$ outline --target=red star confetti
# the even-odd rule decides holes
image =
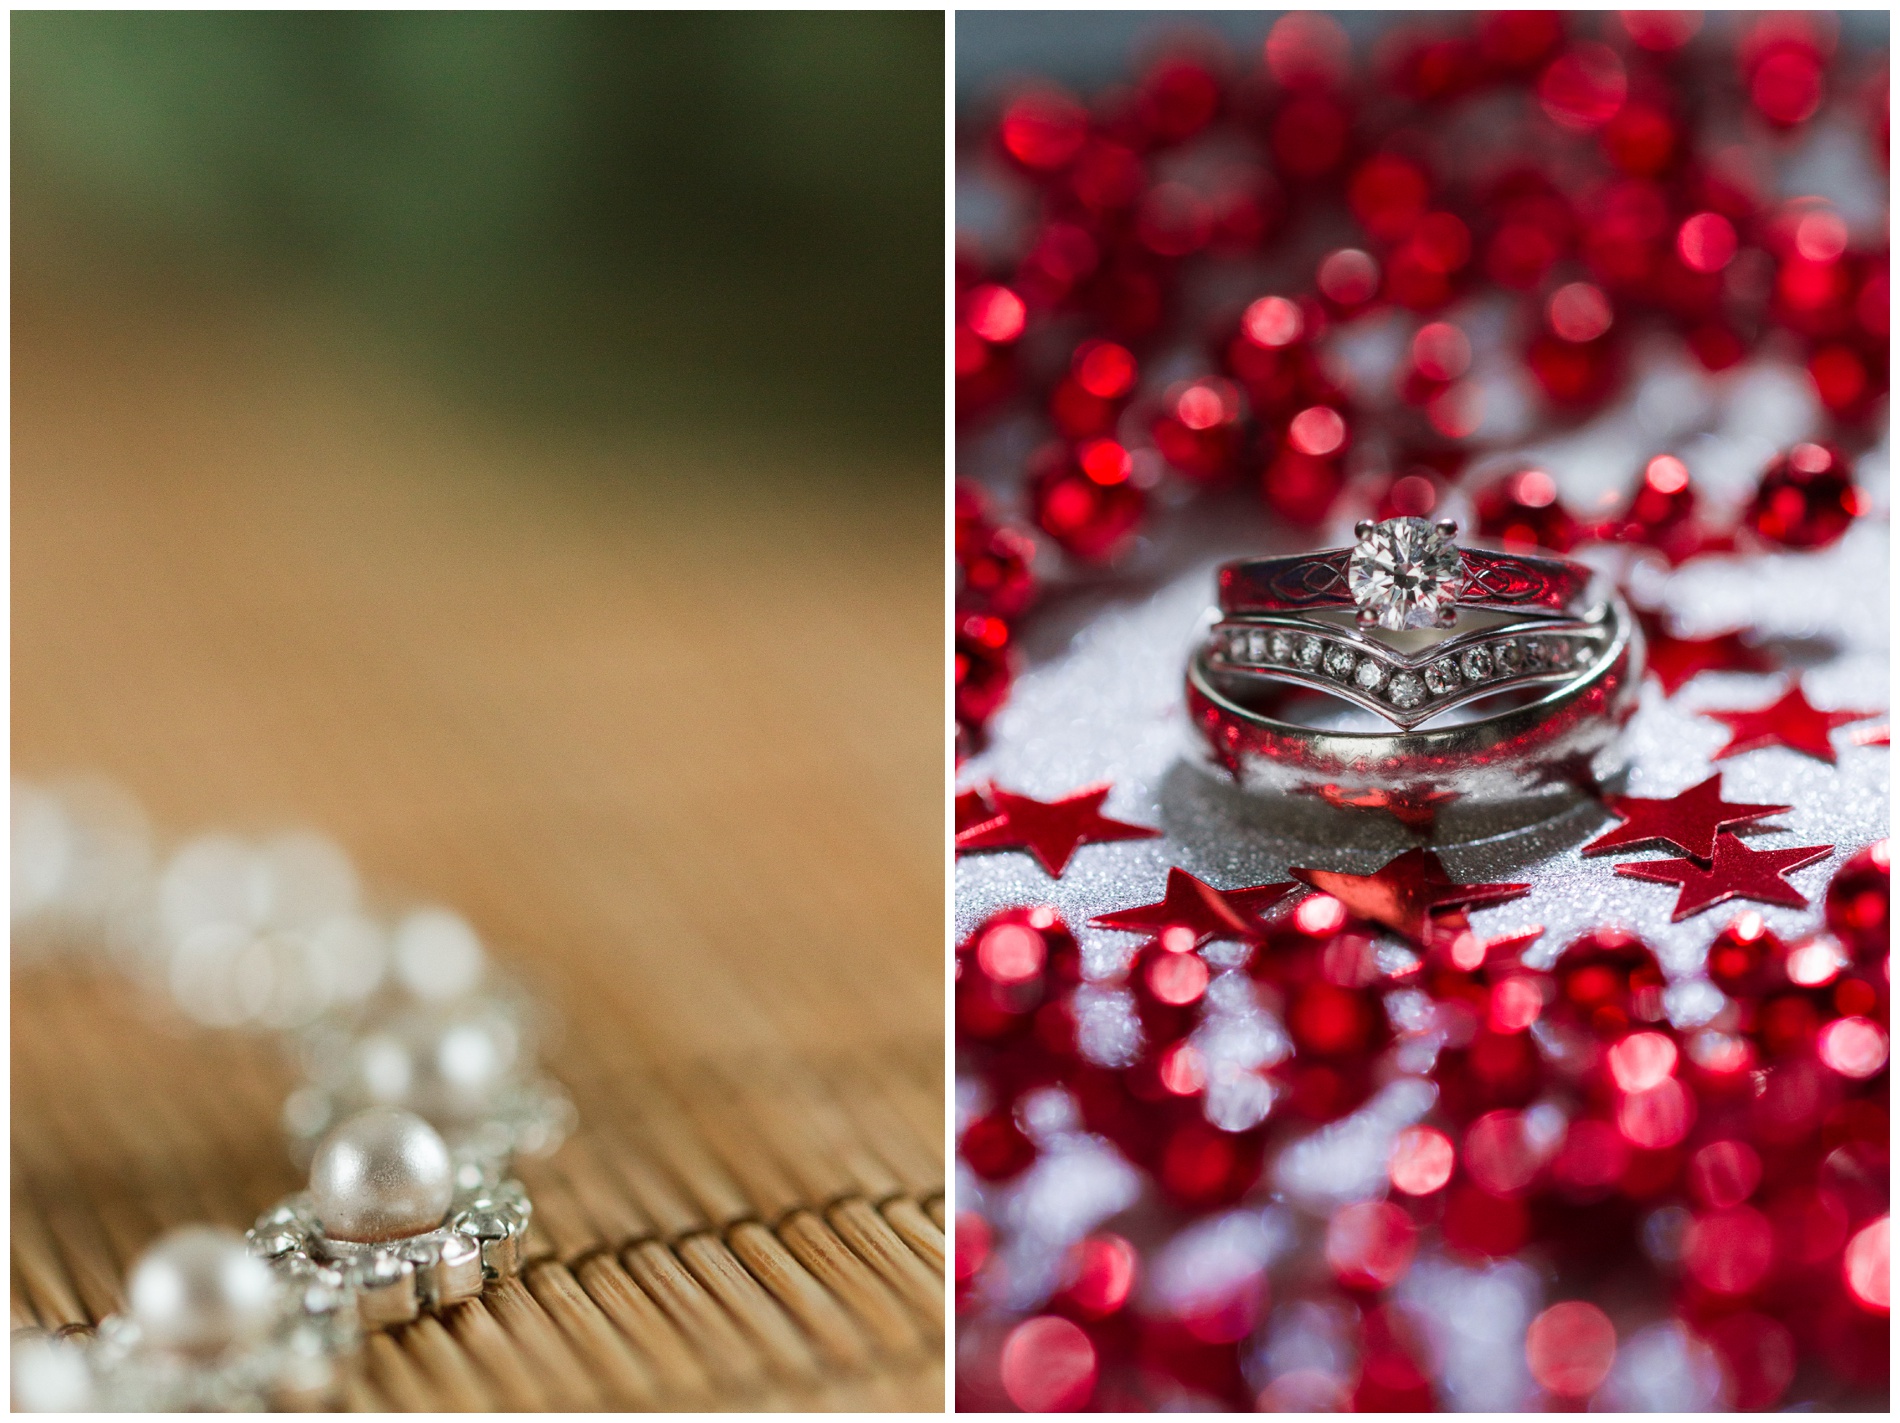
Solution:
[[[1849,739],[1853,744],[1867,746],[1890,746],[1890,723],[1877,726],[1857,729],[1849,734]]]
[[[955,798],[955,830],[958,835],[976,826],[997,818],[997,812],[987,799],[982,788],[978,787],[957,794]]]
[[[1676,922],[1735,897],[1794,908],[1806,907],[1810,901],[1784,879],[1786,874],[1829,856],[1834,848],[1830,845],[1758,850],[1747,846],[1728,832],[1716,836],[1711,865],[1705,866],[1687,858],[1617,864],[1618,875],[1681,887],[1671,922]]]
[[[1765,673],[1774,670],[1774,663],[1763,651],[1744,641],[1739,633],[1733,631],[1706,638],[1684,638],[1669,633],[1658,615],[1647,612],[1637,613],[1645,635],[1647,668],[1661,683],[1666,695],[1672,695],[1697,675],[1706,671]]]
[[[996,817],[958,831],[956,845],[958,852],[982,850],[1023,850],[1031,853],[1051,876],[1060,876],[1077,849],[1084,844],[1159,837],[1159,830],[1103,817],[1099,809],[1112,787],[1104,785],[1078,791],[1048,803],[989,786],[988,795]]]
[[[1428,947],[1437,936],[1433,916],[1436,912],[1497,904],[1522,895],[1531,887],[1523,883],[1458,885],[1450,881],[1436,854],[1418,847],[1397,857],[1370,876],[1296,867],[1288,871],[1298,880],[1341,901],[1352,915],[1387,926],[1421,947]]]
[[[1781,746],[1834,765],[1837,759],[1829,735],[1835,728],[1880,714],[1875,711],[1840,710],[1828,711],[1815,708],[1807,701],[1798,678],[1776,702],[1758,709],[1703,710],[1701,714],[1729,726],[1732,739],[1711,759],[1720,760],[1765,747]]]
[[[1657,799],[1614,795],[1607,798],[1607,804],[1621,822],[1583,847],[1580,853],[1586,856],[1661,842],[1705,863],[1712,859],[1715,839],[1719,831],[1785,812],[1791,806],[1726,802],[1721,799],[1721,777],[1718,773],[1672,797]]]
[[[1255,886],[1223,891],[1210,886],[1186,870],[1170,868],[1163,897],[1159,902],[1098,916],[1090,922],[1097,927],[1157,934],[1168,928],[1183,927],[1195,933],[1195,947],[1215,938],[1259,941],[1265,930],[1259,916],[1295,887],[1290,882]]]

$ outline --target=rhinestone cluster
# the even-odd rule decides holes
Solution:
[[[262,1215],[246,1237],[252,1250],[295,1279],[339,1292],[353,1302],[361,1326],[373,1328],[409,1322],[423,1312],[479,1296],[486,1280],[508,1279],[518,1272],[532,1206],[519,1183],[508,1181],[460,1191],[443,1226],[424,1234],[371,1246],[327,1238],[306,1193],[295,1194]]]
[[[1366,651],[1362,645],[1280,628],[1228,628],[1222,648],[1229,664],[1250,667],[1277,667],[1322,673],[1409,712],[1434,699],[1451,696],[1480,684],[1567,670],[1587,663],[1592,645],[1587,634],[1536,634],[1472,646],[1427,665],[1421,672]]]

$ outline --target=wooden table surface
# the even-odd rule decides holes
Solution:
[[[564,1024],[549,1064],[574,1095],[583,1128],[554,1158],[523,1171],[536,1203],[535,1261],[522,1282],[373,1342],[348,1396],[355,1407],[942,1407],[943,1109],[942,504],[931,470],[831,467],[816,455],[700,450],[681,440],[573,439],[493,427],[306,323],[29,290],[15,297],[12,499],[12,745],[16,776],[98,771],[135,794],[164,835],[309,826],[336,838],[381,899],[454,905]],[[289,1077],[271,1041],[189,1028],[103,970],[65,963],[17,967],[12,981],[14,1328],[81,1326],[118,1307],[125,1267],[158,1231],[195,1218],[241,1225],[297,1182],[275,1123]]]

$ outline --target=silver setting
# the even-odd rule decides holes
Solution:
[[[1359,538],[1347,563],[1347,583],[1362,625],[1369,623],[1394,631],[1448,625],[1446,619],[1456,618],[1456,603],[1467,582],[1463,558],[1452,538],[1457,526],[1446,520],[1435,526],[1422,519],[1403,517],[1355,526]]]
[[[1536,636],[1526,636],[1524,622],[1464,633],[1406,653],[1355,630],[1295,617],[1276,618],[1280,625],[1261,639],[1265,622],[1216,624],[1205,645],[1209,671],[1325,690],[1408,729],[1469,700],[1585,674],[1607,654],[1615,640],[1616,620],[1606,612],[1600,617],[1555,624],[1540,620]],[[1284,662],[1270,654],[1283,641],[1295,654]],[[1267,657],[1252,655],[1264,639]]]
[[[441,1226],[411,1237],[369,1244],[327,1238],[305,1192],[294,1194],[261,1216],[246,1237],[253,1252],[271,1261],[282,1273],[339,1290],[354,1301],[361,1327],[373,1329],[409,1322],[421,1314],[479,1296],[487,1280],[508,1278],[518,1273],[532,1206],[519,1182],[503,1181],[460,1190]]]

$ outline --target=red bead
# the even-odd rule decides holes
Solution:
[[[1009,1110],[1001,1110],[976,1120],[965,1131],[959,1143],[959,1153],[962,1159],[978,1176],[990,1181],[1003,1181],[1018,1175],[1033,1163],[1037,1155],[1036,1147],[1016,1124]]]
[[[1164,144],[1179,143],[1197,134],[1213,120],[1221,103],[1220,81],[1210,69],[1193,59],[1177,56],[1162,59],[1143,76],[1137,88],[1135,103],[1138,120],[1151,141]]]
[[[1241,397],[1234,383],[1215,377],[1205,377],[1173,386],[1163,396],[1162,409],[1150,427],[1157,448],[1172,467],[1199,483],[1214,483],[1233,472],[1241,447]]]
[[[961,611],[988,613],[1008,621],[1019,617],[1035,598],[1036,584],[1031,568],[1035,545],[1024,533],[991,524],[983,498],[977,487],[960,481],[956,488],[955,554],[958,574],[957,605]]]
[[[1329,458],[1312,456],[1289,448],[1281,451],[1266,468],[1262,477],[1262,492],[1268,507],[1290,523],[1310,527],[1323,522],[1343,488],[1344,478],[1337,462]]]
[[[1835,873],[1826,892],[1825,912],[1828,925],[1860,963],[1871,964],[1888,951],[1891,940],[1890,901],[1890,842],[1883,839],[1852,855]]]
[[[1628,931],[1605,928],[1579,938],[1566,947],[1552,971],[1558,986],[1557,1009],[1604,1037],[1618,1037],[1633,1024],[1660,1022],[1664,1016],[1662,996],[1666,981],[1652,951]]]
[[[984,614],[972,614],[959,619],[955,644],[955,678],[956,710],[959,721],[980,729],[1006,700],[1013,673],[1008,627],[1000,618]]]
[[[1416,164],[1396,155],[1386,154],[1370,158],[1355,171],[1348,185],[1348,199],[1355,216],[1370,234],[1387,241],[1395,241],[1408,235],[1424,214],[1431,188],[1424,171]]]
[[[1125,549],[1139,527],[1146,509],[1146,494],[1132,482],[1133,467],[1129,451],[1111,439],[1099,438],[1047,453],[1037,461],[1041,467],[1031,482],[1031,505],[1036,524],[1067,552],[1086,563],[1107,562]]]
[[[1577,44],[1553,60],[1540,77],[1537,88],[1539,101],[1550,118],[1564,128],[1587,131],[1600,128],[1615,116],[1624,103],[1628,87],[1627,75],[1619,56],[1607,46],[1595,43]]]
[[[1512,547],[1546,549],[1561,553],[1569,551],[1578,540],[1578,524],[1558,498],[1555,482],[1541,469],[1528,469],[1509,474],[1481,491],[1476,500],[1479,532]]]
[[[1768,542],[1785,547],[1806,550],[1823,548],[1839,540],[1861,509],[1861,501],[1845,459],[1837,449],[1805,442],[1776,458],[1764,471],[1744,519],[1749,527]]]
[[[1003,151],[1026,170],[1039,174],[1062,169],[1076,157],[1087,136],[1088,112],[1068,93],[1048,85],[1020,95],[1006,107],[998,133]]]

